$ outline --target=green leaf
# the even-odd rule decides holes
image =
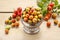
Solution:
[[[47,2],[47,0],[42,0],[42,2]]]
[[[55,5],[58,5],[58,0],[55,0]]]
[[[60,9],[60,3],[58,6],[58,9]]]
[[[58,4],[58,0],[38,0],[40,1],[36,4],[40,7],[41,7],[43,15],[44,16],[47,12],[47,7],[50,2],[51,1],[55,3],[54,9],[56,9]],[[60,5],[58,7],[60,10]]]
[[[50,0],[56,4],[54,5],[58,5],[58,0]]]
[[[43,2],[39,2],[37,5],[42,8],[44,3]]]
[[[42,10],[43,16],[45,16],[47,12],[47,10]]]

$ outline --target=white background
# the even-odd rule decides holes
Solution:
[[[20,27],[18,29],[14,28],[15,29],[10,29],[9,34],[7,36],[4,32],[5,28],[4,22],[7,18],[8,19],[9,16],[13,14],[5,13],[7,14],[3,13],[0,13],[0,40],[60,40],[60,28],[59,27],[54,25],[53,23],[53,19],[48,20],[51,22],[51,28],[47,28],[46,26],[46,22],[44,20],[40,27],[40,32],[38,34],[34,35],[29,35],[25,33],[24,34],[23,28],[23,26],[20,21]],[[0,0],[0,11],[12,11],[19,7],[20,7],[24,8],[28,6],[32,6],[37,7],[36,2],[36,0]],[[60,23],[60,17],[56,18],[59,20]]]

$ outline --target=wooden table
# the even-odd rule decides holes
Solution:
[[[60,40],[60,28],[59,27],[54,25],[53,23],[53,19],[48,20],[53,24],[51,24],[51,28],[47,28],[46,26],[46,22],[44,20],[40,27],[40,32],[38,34],[32,35],[26,34],[23,30],[23,25],[20,21],[20,27],[16,29],[17,28],[11,28],[8,35],[7,35],[4,33],[5,27],[4,21],[7,19],[9,19],[7,18],[13,14],[11,13],[0,13],[0,40]],[[25,0],[1,0],[0,3],[0,11],[12,11],[16,8],[20,6],[23,8],[24,8],[28,6],[32,6],[37,7],[35,2],[37,1],[35,0],[27,0],[29,1]],[[60,17],[56,18],[60,21]]]

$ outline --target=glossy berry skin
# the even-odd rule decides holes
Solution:
[[[14,23],[17,21],[14,19],[11,20],[13,24]]]
[[[15,23],[13,23],[11,25],[13,29],[15,27]]]
[[[13,13],[12,18],[16,18],[16,16],[18,15],[14,14]]]
[[[17,21],[15,24],[16,28],[20,27],[19,26],[19,23]]]
[[[49,21],[47,20],[49,19],[47,15],[44,19],[45,21]]]
[[[51,24],[50,22],[47,22],[47,26],[48,28],[52,25]]]
[[[11,20],[13,18],[11,16],[7,19]]]
[[[24,21],[27,22],[28,20],[28,18],[24,18]]]
[[[54,7],[54,2],[51,2],[49,5],[49,6]]]
[[[33,16],[31,15],[30,14],[29,19],[33,19]]]
[[[17,10],[20,14],[22,12],[22,8],[20,7],[18,7]]]
[[[54,20],[54,24],[57,25],[58,24],[58,20]]]
[[[18,13],[18,17],[19,15],[21,18],[22,13]]]
[[[6,26],[6,28],[4,28],[10,30],[10,26]]]
[[[18,13],[17,9],[16,11],[15,9],[14,14],[16,14],[17,16]]]
[[[26,14],[26,17],[29,18],[29,14]]]
[[[57,13],[53,13],[52,16],[53,19],[56,19],[57,15]]]
[[[18,17],[17,15],[16,20],[19,21],[20,19],[19,15]]]
[[[8,34],[9,32],[9,30],[7,29],[5,29],[5,34]]]
[[[52,7],[50,6],[48,6],[47,10],[50,11],[52,10]]]
[[[59,29],[60,27],[60,22],[58,25]]]
[[[9,20],[5,20],[5,24],[8,24],[9,22]]]

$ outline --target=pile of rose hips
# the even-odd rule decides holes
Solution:
[[[41,21],[42,18],[41,9],[39,8],[28,7],[26,8],[25,9],[22,13],[22,17],[24,22],[31,24],[35,24]]]
[[[13,14],[11,14],[13,15],[9,17],[8,20],[5,20],[5,24],[7,25],[11,25],[11,27],[9,26],[6,26],[5,31],[6,34],[8,34],[10,29],[12,26],[14,29],[14,27],[18,28],[19,26],[19,21],[21,17],[22,14],[22,18],[24,22],[31,24],[35,24],[39,22],[40,22],[43,17],[41,11],[41,9],[40,8],[36,8],[30,7],[25,8],[25,9],[22,13],[22,8],[20,7],[21,8],[17,8],[17,10],[15,10]],[[59,24],[57,19],[56,21],[57,14],[52,12],[54,6],[54,2],[50,2],[52,3],[49,3],[47,7],[47,11],[48,11],[44,18],[45,21],[47,21],[46,26],[49,28],[50,28],[51,24],[52,23],[48,21],[50,19],[51,15],[54,20],[54,24],[57,25],[57,23],[60,28],[60,22]]]
[[[47,8],[47,12],[44,18],[44,20],[47,20],[45,21],[49,20],[52,14],[52,11],[54,6],[54,2],[52,2],[48,4]]]
[[[52,17],[54,20],[54,24],[57,25],[57,23],[59,28],[60,26],[60,22],[59,24],[57,18],[56,20],[57,16],[57,13],[52,12],[54,6],[54,2],[50,2],[52,3],[48,4],[47,11],[48,9],[48,12],[45,17],[44,20],[47,21],[46,25],[49,29],[51,25],[51,22],[48,21],[51,16],[52,16]]]
[[[48,20],[50,19],[53,13],[52,12],[54,6],[54,2],[50,2],[52,3],[49,3],[47,7],[47,11],[48,11],[44,18],[45,21],[47,21],[47,27],[49,28],[51,24]],[[55,17],[55,15],[52,16]]]
[[[17,8],[17,10],[14,11],[14,13],[12,14],[12,16],[9,17],[7,20],[5,20],[5,23],[6,25],[10,25],[10,26],[6,26],[5,31],[6,34],[8,34],[9,30],[12,27],[13,29],[14,27],[18,28],[19,27],[19,21],[21,17],[21,14],[22,14],[22,8],[21,7]],[[10,26],[12,26],[10,27]]]

